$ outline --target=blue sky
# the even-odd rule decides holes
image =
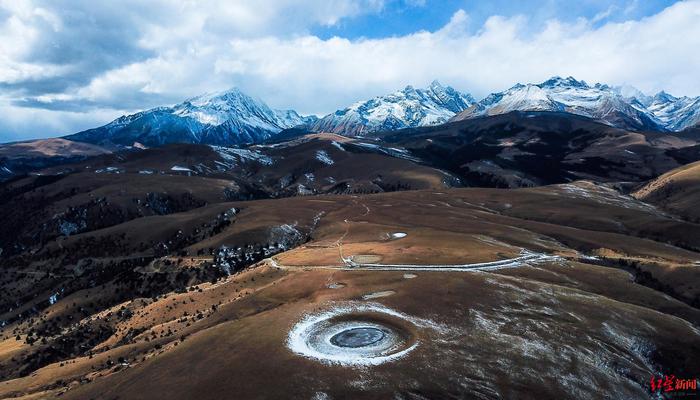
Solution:
[[[363,15],[345,20],[333,26],[314,26],[310,32],[322,38],[336,36],[355,39],[364,37],[369,38],[377,38],[406,35],[421,30],[435,31],[448,22],[456,11],[462,9],[470,15],[470,32],[478,30],[489,17],[495,15],[509,16],[527,15],[534,30],[550,19],[565,21],[574,21],[580,18],[593,19],[598,17],[596,26],[610,21],[618,22],[653,15],[674,3],[674,1],[644,0],[534,0],[524,1],[502,0],[481,1],[467,0],[419,0],[406,2],[399,1],[391,2],[380,12]]]
[[[632,85],[651,95],[663,89],[675,95],[700,96],[700,51],[700,0],[674,1],[634,0],[541,0],[519,1],[491,0],[247,0],[227,1],[137,0],[105,1],[83,0],[0,0],[0,142],[63,135],[101,125],[123,114],[174,103],[202,93],[237,87],[277,108],[292,108],[302,113],[323,115],[363,99],[397,90],[407,85],[424,86],[435,79],[479,98],[521,82],[540,82],[557,75],[614,85]]]

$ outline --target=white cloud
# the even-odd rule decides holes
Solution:
[[[543,81],[553,75],[570,75],[592,82],[604,82],[612,84],[630,84],[650,93],[663,89],[673,93],[695,95],[700,94],[700,80],[696,78],[700,65],[700,54],[692,49],[700,48],[700,2],[678,3],[654,16],[642,20],[607,24],[594,28],[589,20],[570,23],[551,21],[540,31],[533,34],[525,33],[528,21],[525,17],[490,17],[475,34],[467,34],[468,16],[459,10],[445,27],[435,32],[420,32],[403,37],[354,41],[338,38],[323,40],[309,36],[287,39],[270,37],[232,41],[228,49],[216,54],[220,74],[230,73],[231,80],[243,85],[248,81],[254,82],[249,88],[278,106],[295,105],[303,111],[328,112],[356,100],[399,88],[406,84],[424,85],[435,77],[479,97],[519,82]],[[223,66],[229,64],[235,67],[229,70]]]
[[[68,133],[87,129],[98,126],[123,114],[123,110],[102,109],[94,110],[89,113],[50,110],[37,108],[18,107],[5,103],[0,103],[0,110],[2,110],[2,118],[0,118],[0,142],[7,142],[38,138],[59,136]]]
[[[308,33],[312,26],[338,24],[342,19],[383,10],[387,2],[379,0],[353,1],[349,0],[317,1],[267,0],[228,2],[210,1],[205,8],[193,1],[159,0],[146,4],[132,0],[115,11],[130,14],[117,16],[134,28],[118,47],[135,55],[93,72],[84,82],[79,79],[61,91],[31,94],[35,100],[44,100],[56,107],[64,103],[73,110],[85,107],[85,124],[97,115],[110,118],[115,110],[130,110],[179,101],[199,93],[237,86],[276,107],[295,108],[302,112],[327,113],[361,99],[389,92],[409,84],[423,86],[435,78],[480,97],[519,82],[540,82],[553,75],[569,75],[591,82],[603,82],[617,85],[630,84],[648,93],[664,89],[674,94],[699,95],[700,45],[700,1],[680,2],[646,19],[607,23],[605,12],[589,20],[581,19],[571,22],[552,20],[534,31],[526,16],[488,18],[481,27],[470,26],[468,13],[459,9],[445,26],[433,32],[422,31],[403,36],[374,39],[319,38]],[[72,74],[79,65],[29,57],[37,41],[45,40],[46,29],[61,31],[66,26],[65,17],[47,4],[31,8],[24,3],[0,28],[0,66],[0,85],[25,81],[53,81]],[[64,134],[71,132],[71,124],[84,125],[62,113],[54,119],[66,118]],[[28,96],[14,86],[17,96]],[[98,51],[110,51],[97,46]]]

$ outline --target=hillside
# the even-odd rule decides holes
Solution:
[[[632,193],[634,197],[646,202],[656,205],[661,208],[691,221],[700,222],[700,211],[697,206],[700,199],[700,162],[695,162],[670,171],[653,180]]]
[[[40,398],[60,394],[65,398],[192,398],[219,398],[234,391],[241,397],[341,395],[415,395],[485,393],[488,397],[507,396],[517,384],[521,398],[565,396],[571,389],[547,384],[540,377],[556,377],[576,366],[569,378],[579,398],[596,398],[601,384],[617,397],[644,397],[649,374],[663,373],[696,376],[698,305],[697,272],[699,225],[678,221],[641,202],[596,184],[580,182],[532,189],[456,189],[399,192],[357,196],[314,196],[240,202],[216,202],[172,214],[144,216],[107,228],[50,240],[35,252],[12,258],[3,287],[9,298],[23,292],[22,304],[1,316],[5,323],[0,349],[6,355],[1,365],[6,382],[0,386],[0,397],[28,395]],[[395,339],[401,355],[389,358],[360,349],[353,353],[310,353],[325,328],[374,325]],[[506,383],[497,377],[504,364],[512,376]],[[303,328],[311,318],[322,318],[308,331]],[[594,377],[600,386],[585,384]],[[484,361],[474,366],[472,356]]]
[[[679,137],[672,133],[637,132],[614,128],[589,118],[558,112],[513,112],[506,114],[458,121],[439,126],[394,132],[384,132],[376,135],[381,141],[407,149],[414,155],[437,167],[447,170],[460,177],[467,186],[520,187],[566,182],[581,179],[589,179],[601,182],[617,182],[624,181],[641,182],[655,177],[686,162],[700,159],[697,139],[692,137]]]
[[[379,132],[353,138],[329,133],[307,133],[302,129],[282,132],[280,139],[242,147],[181,143],[148,148],[140,146],[18,175],[0,184],[0,249],[4,272],[0,284],[0,398],[224,398],[233,393],[240,397],[359,398],[440,398],[445,392],[458,399],[478,393],[484,398],[563,398],[598,399],[601,386],[614,398],[646,398],[650,375],[698,376],[700,310],[700,225],[693,217],[679,218],[683,198],[697,192],[696,164],[680,167],[683,162],[700,159],[699,146],[692,130],[679,134],[622,130],[585,117],[553,112],[516,112],[428,127]],[[629,188],[647,184],[650,189],[627,194]],[[550,385],[564,375],[568,385]]]
[[[55,165],[75,162],[90,157],[110,153],[109,149],[100,146],[58,138],[52,138],[29,141],[0,144],[0,180],[35,170]]]

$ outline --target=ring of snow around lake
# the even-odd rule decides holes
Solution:
[[[335,307],[323,313],[306,316],[293,327],[287,338],[287,346],[295,353],[324,363],[348,366],[372,366],[402,358],[419,345],[414,333],[416,328],[413,319],[403,314],[376,304],[353,304]]]
[[[371,327],[367,326],[368,327],[358,327],[344,330],[330,338],[331,344],[340,347],[354,348],[370,346],[382,340],[386,337],[386,333],[384,329]]]

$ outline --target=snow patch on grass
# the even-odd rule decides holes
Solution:
[[[236,166],[240,162],[244,162],[253,161],[268,166],[274,163],[270,157],[260,152],[247,149],[232,148],[212,145],[211,148],[215,150],[224,161],[225,161],[229,168]]]
[[[342,151],[346,151],[344,147],[338,142],[334,141],[333,140],[331,144],[338,149]]]
[[[401,148],[396,148],[392,147],[388,148],[377,145],[377,144],[361,142],[355,142],[355,144],[366,149],[374,150],[376,152],[391,156],[391,157],[400,158],[416,162],[420,161],[420,159],[412,155],[408,150]]]
[[[585,182],[579,182],[575,184],[564,184],[558,186],[567,194],[577,197],[593,200],[601,204],[605,204],[629,209],[633,209],[651,212],[657,215],[664,216],[668,216],[655,207],[651,205],[638,200],[630,196],[622,194],[613,189],[607,187]]]
[[[374,322],[345,320],[334,324],[333,319],[340,317],[351,316],[356,313],[369,313],[384,314],[411,323],[417,327],[435,329],[444,329],[439,325],[429,320],[412,317],[377,303],[350,303],[333,307],[327,311],[316,314],[309,314],[302,318],[290,331],[287,338],[287,346],[292,352],[308,358],[314,359],[326,364],[353,367],[366,367],[378,365],[388,362],[395,361],[404,357],[418,346],[420,342],[415,342],[407,347],[403,340],[398,334],[388,327]],[[386,336],[378,342],[365,346],[353,348],[336,346],[331,342],[331,338],[344,330],[366,328],[382,330]]]
[[[104,168],[95,170],[94,172],[97,173],[114,173],[118,174],[123,172],[120,168],[116,167],[109,166]]]
[[[390,296],[396,293],[396,292],[392,290],[388,290],[386,291],[381,291],[375,292],[368,294],[362,296],[362,300],[366,300],[378,298]]]
[[[332,165],[335,163],[334,162],[330,157],[326,151],[322,150],[318,150],[315,157],[317,160],[327,165]]]

